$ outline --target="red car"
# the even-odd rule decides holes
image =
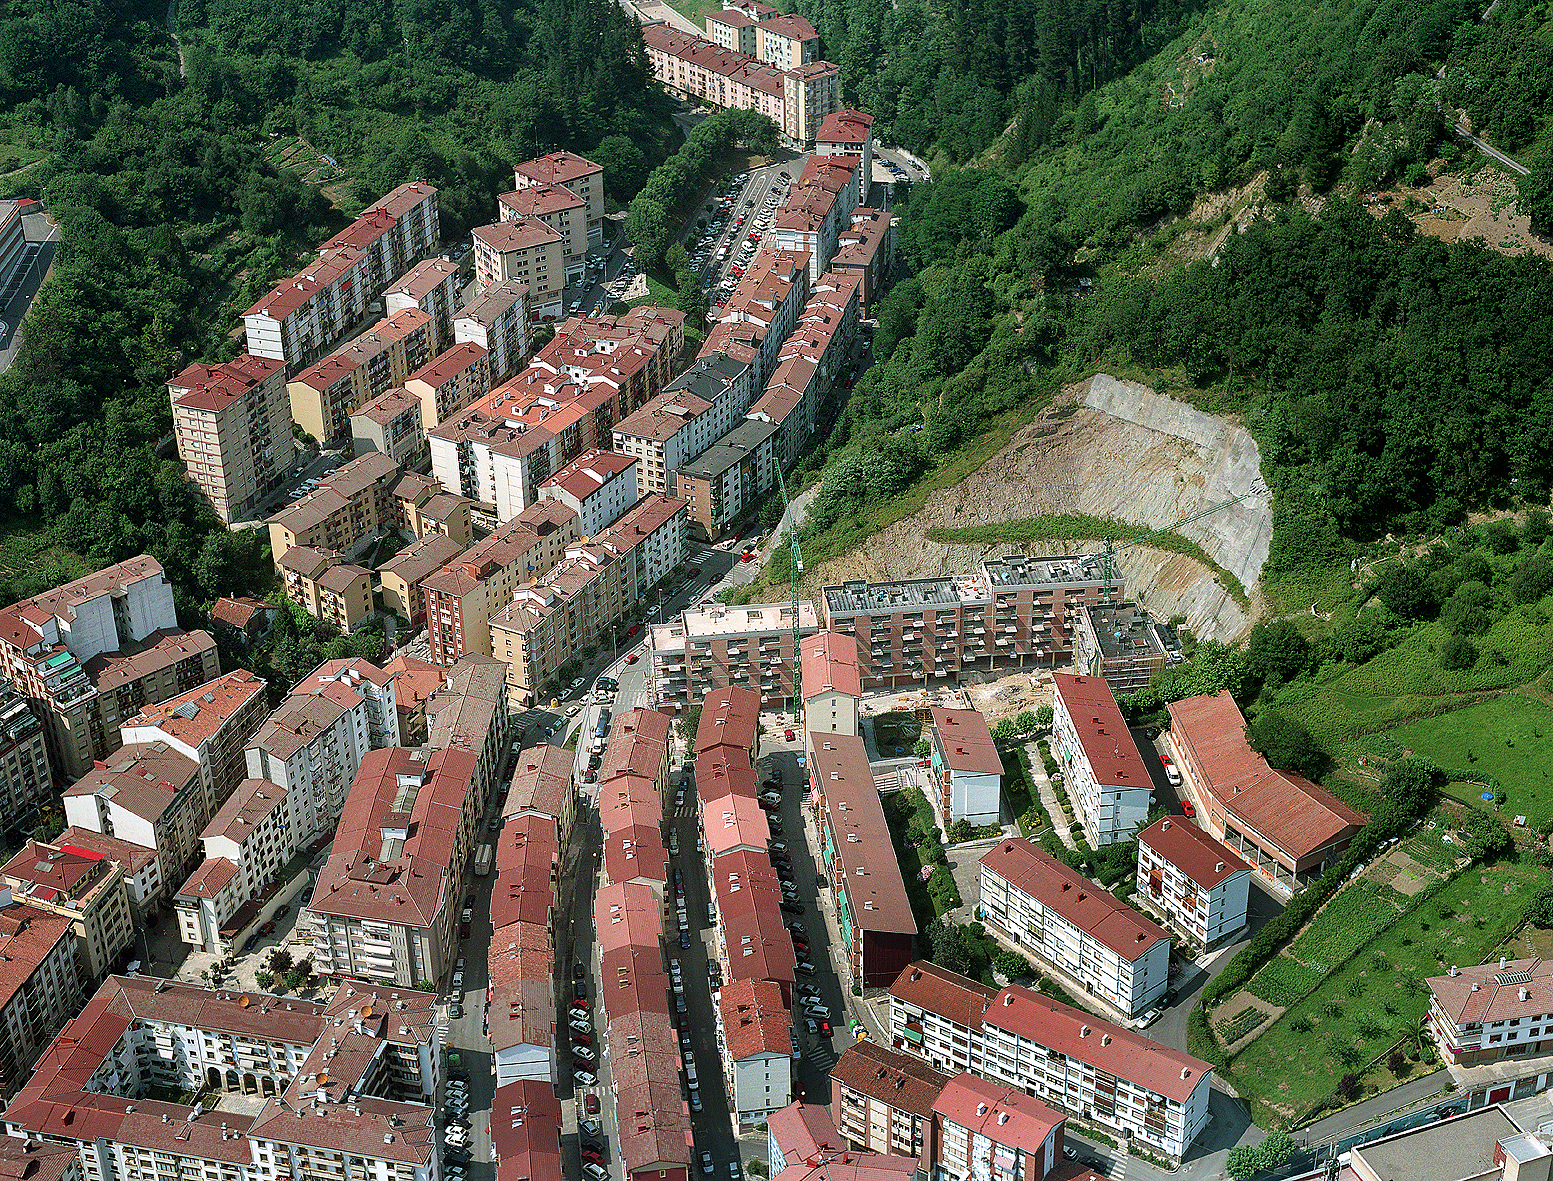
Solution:
[[[600,1113],[600,1103],[598,1097],[594,1094],[588,1093],[585,1098],[585,1111],[591,1115]]]
[[[1188,817],[1195,817],[1195,807],[1191,800],[1184,800],[1182,803],[1182,810],[1184,815]]]
[[[752,552],[746,552],[741,555],[740,560],[742,562],[749,562],[754,558],[755,554]]]
[[[635,664],[639,659],[639,654],[633,653],[627,656],[625,663],[629,665]]]
[[[596,781],[597,773],[595,769],[590,768],[585,770],[582,781],[586,784],[591,784]]]
[[[268,935],[275,931],[276,925],[274,921],[268,921],[263,924],[259,930],[260,935]]]
[[[818,1025],[821,1037],[828,1038],[832,1037],[832,1027],[828,1020],[820,1019]]]
[[[790,742],[795,740],[795,732],[791,729],[784,730],[784,739]]]
[[[635,636],[640,630],[640,625],[633,625],[628,629],[627,636],[630,637]]]

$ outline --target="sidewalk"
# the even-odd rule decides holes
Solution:
[[[1077,845],[1070,830],[1066,815],[1045,771],[1044,764],[1036,742],[1025,743],[1025,750],[1029,759],[1032,779],[1042,804],[1051,820],[1058,837],[1068,849],[1076,851]]]

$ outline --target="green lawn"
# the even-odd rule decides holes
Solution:
[[[1446,971],[1451,964],[1468,965],[1484,961],[1518,924],[1525,894],[1546,880],[1546,873],[1527,861],[1467,868],[1439,892],[1377,934],[1339,970],[1328,975],[1311,994],[1288,1010],[1230,1063],[1231,1080],[1243,1096],[1269,1109],[1261,1114],[1286,1118],[1299,1117],[1333,1090],[1336,1080],[1346,1071],[1357,1070],[1391,1047],[1427,1009],[1428,991],[1421,981]],[[1284,956],[1274,961],[1297,973],[1312,972]],[[1358,903],[1341,912],[1351,918]]]
[[[1480,654],[1473,668],[1451,673],[1440,668],[1435,653],[1448,634],[1441,624],[1419,627],[1403,643],[1358,668],[1333,664],[1317,679],[1292,683],[1275,694],[1271,704],[1298,719],[1330,748],[1357,737],[1447,709],[1469,705],[1486,693],[1529,683],[1553,663],[1553,633],[1531,608],[1520,608],[1501,618],[1487,634],[1473,641]]]
[[[1387,735],[1404,747],[1451,770],[1495,776],[1507,799],[1501,810],[1507,816],[1526,814],[1530,828],[1537,829],[1553,816],[1553,781],[1549,770],[1553,765],[1553,707],[1520,694],[1509,693],[1468,707],[1392,729]],[[1481,804],[1479,783],[1452,783],[1447,793],[1468,803]]]

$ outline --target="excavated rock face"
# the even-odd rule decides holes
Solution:
[[[1137,533],[1168,527],[1185,516],[1262,486],[1257,445],[1247,431],[1138,385],[1099,375],[1066,391],[1062,398],[960,485],[934,493],[922,511],[872,537],[860,547],[811,571],[804,591],[853,578],[873,580],[931,577],[975,568],[985,557],[1010,551],[1008,543],[985,546],[939,544],[926,539],[926,530],[989,524],[1049,514],[1082,514],[1133,521]],[[1229,640],[1240,636],[1253,622],[1206,567],[1194,559],[1140,545],[1119,552],[1118,567],[1128,593],[1162,620],[1181,615],[1197,637]],[[1239,579],[1253,599],[1272,533],[1271,503],[1264,490],[1178,530]],[[1092,553],[1100,539],[1028,546],[1032,553]]]

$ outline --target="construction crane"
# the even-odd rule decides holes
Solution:
[[[792,660],[793,712],[795,724],[801,722],[803,703],[801,688],[801,628],[799,600],[799,579],[803,571],[803,561],[800,548],[795,514],[786,489],[780,461],[775,464],[785,509],[790,547],[791,567]]]
[[[1112,599],[1114,576],[1114,560],[1116,553],[1123,549],[1146,542],[1239,503],[1249,497],[1267,494],[1267,488],[1257,479],[1248,491],[1228,500],[1210,506],[1188,515],[1169,525],[1117,542],[1110,538],[1103,539],[1104,548],[1098,552],[1084,556],[1079,561],[1081,566],[1098,560],[1103,567],[1102,603],[1109,605]]]

